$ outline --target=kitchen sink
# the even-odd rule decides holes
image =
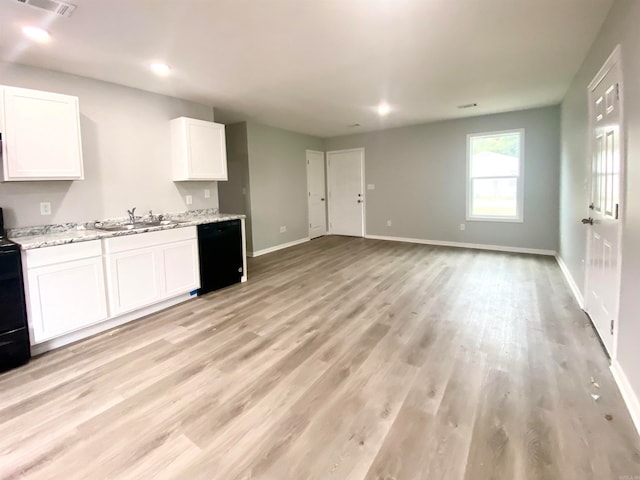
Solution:
[[[162,221],[138,222],[135,223],[104,225],[100,222],[96,222],[94,225],[94,228],[105,231],[125,231],[137,229],[142,229],[151,227],[173,225],[188,222],[186,221],[160,220]]]

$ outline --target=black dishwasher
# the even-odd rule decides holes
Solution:
[[[243,261],[241,223],[239,219],[221,222],[198,225],[198,239],[201,287],[198,291],[198,296],[240,282],[243,274]]]

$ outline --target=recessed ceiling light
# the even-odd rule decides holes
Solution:
[[[158,75],[163,76],[165,76],[169,74],[171,70],[169,66],[166,64],[158,62],[155,62],[150,65],[151,70]]]
[[[31,26],[24,26],[21,31],[29,38],[37,42],[41,43],[45,43],[50,41],[51,37],[50,33],[42,28]]]
[[[391,108],[388,104],[383,102],[384,103],[379,104],[377,108],[377,114],[381,116],[385,116],[389,114],[391,110]]]

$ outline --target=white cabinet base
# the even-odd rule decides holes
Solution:
[[[107,319],[106,299],[101,244],[99,240],[84,243],[64,245],[25,251],[22,256],[25,288],[25,300],[27,312],[31,344],[39,343],[78,330]]]
[[[46,352],[69,344],[103,332],[152,314],[181,303],[182,303],[196,296],[186,293],[145,308],[93,325],[78,331],[73,332],[30,347],[32,356],[38,355]]]

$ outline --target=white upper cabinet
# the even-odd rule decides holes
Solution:
[[[63,180],[77,180],[84,179],[78,97],[20,88],[0,86],[0,131],[2,135],[2,176],[4,181]]]
[[[212,181],[227,180],[227,161],[225,137],[225,125],[216,123],[183,117],[170,120],[171,132],[173,171],[173,181],[180,181],[194,180],[199,181]]]

